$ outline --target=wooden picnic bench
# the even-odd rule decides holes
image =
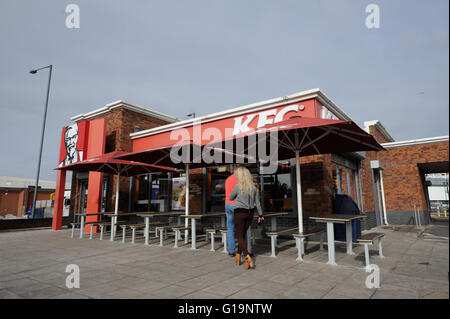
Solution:
[[[190,227],[189,226],[181,225],[175,225],[177,226],[173,226],[171,229],[174,233],[175,235],[174,248],[178,248],[178,240],[183,238],[181,236],[181,232],[182,230],[186,231],[189,231]]]
[[[372,232],[374,233],[369,233],[365,234],[358,238],[357,237],[357,242],[363,245],[364,245],[365,257],[366,268],[368,269],[370,264],[369,248],[368,246],[373,244],[375,242],[374,241],[378,240],[379,250],[378,248],[380,258],[384,258],[383,254],[382,253],[382,239],[385,235],[386,234],[382,233]]]
[[[227,228],[221,227],[211,227],[206,229],[206,234],[209,234],[211,242],[211,251],[215,251],[215,234],[220,232],[221,234],[222,242],[224,245],[224,252],[228,251],[227,250],[227,239],[226,241]]]
[[[305,252],[304,243],[305,238],[311,237],[311,236],[320,234],[320,250],[323,250],[323,243],[324,239],[325,229],[321,228],[314,228],[301,233],[297,233],[293,234],[293,236],[296,241],[296,246],[298,250],[298,256],[297,260],[299,261],[303,261],[303,256]]]
[[[184,225],[166,225],[162,226],[158,226],[156,227],[156,231],[159,231],[160,235],[160,245],[158,246],[163,246],[163,240],[168,238],[168,230],[174,230],[174,231],[176,238],[176,242],[178,241],[178,237],[180,234],[180,232],[178,230],[184,229],[182,230],[189,229],[189,228]]]
[[[131,243],[135,244],[136,230],[137,229],[144,229],[146,225],[144,224],[146,223],[134,223],[130,224],[123,224],[119,226],[122,228],[122,242],[125,243],[126,232],[127,228],[130,228],[132,231],[132,238]],[[150,222],[149,225],[152,226],[160,225],[163,223],[161,222]],[[155,235],[156,233],[156,228],[155,230]]]
[[[280,229],[282,230],[274,231],[269,231],[264,233],[271,238],[271,249],[272,253],[270,257],[276,257],[276,255],[277,239],[278,235],[285,233],[290,233],[290,232],[298,230],[298,227],[291,227],[293,228]]]
[[[79,222],[71,222],[70,224],[72,227],[71,238],[74,238],[74,233],[75,227],[81,225],[81,223]]]
[[[107,222],[103,221],[104,222],[90,222],[93,223],[95,225],[100,227],[100,240],[103,240],[103,236],[104,232],[106,226],[111,226],[111,222]],[[120,225],[126,222],[124,221],[118,221],[118,222],[114,224],[119,225]],[[92,234],[92,225],[91,227],[91,236]]]

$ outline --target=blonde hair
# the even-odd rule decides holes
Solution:
[[[234,172],[235,175],[237,179],[240,190],[242,192],[246,195],[250,196],[253,192],[255,187],[253,181],[253,179],[250,172],[247,168],[243,167],[238,167]]]

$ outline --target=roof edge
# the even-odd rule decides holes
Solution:
[[[198,122],[205,123],[235,116],[279,106],[286,104],[300,102],[304,100],[316,98],[341,120],[351,120],[349,116],[346,114],[334,103],[318,88],[317,88],[295,93],[285,96],[262,101],[246,105],[200,117],[180,121],[176,123],[167,124],[162,126],[145,130],[130,134],[131,139],[136,139],[164,132],[187,127],[194,125]]]
[[[383,143],[379,144],[381,145],[385,148],[392,148],[406,146],[411,146],[415,145],[428,144],[442,142],[447,142],[449,141],[449,137],[448,135],[446,136],[442,136],[426,138],[410,140],[400,141],[387,143]]]
[[[370,121],[365,121],[364,124],[365,128],[364,129],[366,132],[370,134],[369,126],[375,126],[383,136],[387,139],[392,142],[395,142],[395,139],[390,135],[386,129],[381,123],[379,120],[374,120]]]
[[[70,119],[75,122],[79,122],[83,120],[88,120],[92,118],[103,114],[111,111],[114,109],[121,107],[138,113],[154,117],[171,123],[179,121],[180,119],[151,109],[134,104],[121,100],[119,100],[108,104],[103,107],[87,113],[76,115]]]

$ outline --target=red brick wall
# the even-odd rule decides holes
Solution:
[[[448,162],[449,150],[449,142],[441,142],[436,143],[390,148],[385,151],[375,152],[367,152],[368,158],[364,161],[364,165],[369,169],[364,169],[364,203],[367,210],[374,210],[374,203],[372,187],[372,178],[370,174],[370,160],[379,159],[384,165],[383,176],[383,180],[386,204],[386,211],[412,211],[415,204],[422,210],[426,210],[427,206],[422,178],[418,165],[419,163]]]
[[[375,139],[378,143],[385,143],[392,142],[392,141],[386,138],[378,129],[375,125],[373,125],[369,127],[369,132]]]
[[[106,152],[118,151],[118,150],[132,152],[132,141],[129,134],[134,132],[136,126],[142,129],[148,129],[170,123],[163,120],[129,110],[123,107],[119,107],[108,112],[95,117],[89,120],[102,118],[106,119]],[[119,184],[119,210],[124,211],[128,210],[130,178],[121,176]],[[113,212],[115,205],[115,201],[116,183],[117,175],[109,179],[108,190],[109,188],[108,196],[109,200],[108,205],[108,210]],[[76,186],[76,181],[73,177],[72,184],[71,206],[70,211],[72,213],[78,209],[78,186]]]

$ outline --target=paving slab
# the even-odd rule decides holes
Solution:
[[[414,227],[383,227],[370,230],[384,232],[383,251],[386,258],[378,259],[376,247],[371,248],[371,262],[380,268],[380,288],[370,289],[364,286],[369,272],[365,272],[364,255],[362,246],[354,245],[355,255],[347,255],[343,244],[336,244],[336,259],[338,266],[327,265],[328,257],[326,250],[320,251],[315,243],[308,243],[304,262],[296,262],[297,252],[293,241],[281,240],[281,245],[276,258],[269,257],[271,244],[268,239],[258,239],[254,248],[256,269],[247,270],[234,265],[234,259],[221,251],[220,240],[214,253],[209,250],[210,244],[202,240],[198,250],[192,250],[189,245],[174,249],[172,238],[162,247],[158,247],[159,239],[152,241],[155,245],[146,246],[141,243],[133,244],[107,240],[70,238],[70,230],[55,231],[47,230],[0,232],[0,298],[18,299],[23,298],[112,298],[181,298],[185,299],[210,298],[240,299],[245,298],[332,298],[336,299],[383,298],[418,298],[449,299],[448,270],[449,260],[448,243],[428,241],[418,235]],[[68,274],[64,271],[69,263],[80,266],[80,289],[69,289],[64,285]]]

